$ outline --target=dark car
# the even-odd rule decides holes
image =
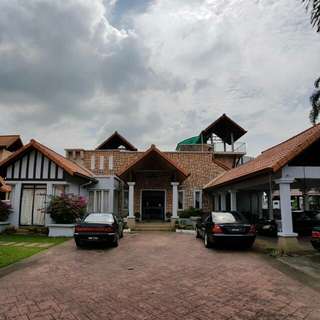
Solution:
[[[113,247],[117,247],[120,239],[123,235],[123,219],[110,213],[92,213],[88,215],[75,226],[75,230],[74,237],[77,247],[81,247],[86,244],[93,243],[103,243],[112,245]]]
[[[216,244],[234,244],[239,245],[243,247],[249,248],[253,245],[256,235],[255,225],[249,223],[245,217],[241,214],[237,212],[213,212],[202,221],[198,221],[196,228],[196,232],[197,238],[203,238],[205,247],[209,248]]]
[[[275,220],[267,219],[259,219],[256,224],[256,229],[258,233],[258,234],[266,236],[275,237],[276,237],[278,232],[278,228],[277,224]]]
[[[316,211],[311,211],[297,212],[293,211],[292,213],[293,219],[293,231],[297,233],[302,236],[310,236],[313,228],[319,226],[320,226],[320,213]]]
[[[311,240],[312,246],[316,249],[320,251],[320,227],[314,227],[314,229],[312,231],[312,236]]]

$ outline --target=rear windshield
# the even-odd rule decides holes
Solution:
[[[228,223],[243,222],[247,222],[245,218],[241,214],[234,212],[212,212],[212,218],[213,222],[218,223]]]
[[[93,214],[89,214],[84,220],[84,222],[91,223],[102,223],[100,224],[109,223],[113,223],[114,221],[113,215],[112,214],[100,213],[95,213]]]

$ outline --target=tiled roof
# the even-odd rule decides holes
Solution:
[[[206,189],[212,188],[232,183],[233,182],[245,179],[251,176],[266,172],[276,172],[287,164],[307,148],[319,139],[320,139],[320,123],[283,142],[262,152],[258,157],[236,168],[230,170],[214,179],[205,186]]]
[[[168,166],[177,171],[179,175],[181,180],[187,179],[186,178],[190,175],[186,171],[179,166],[176,162],[171,159],[165,154],[155,147],[155,145],[151,145],[151,146],[148,150],[143,153],[135,160],[128,165],[116,175],[123,179],[126,174],[131,170],[134,169],[143,163],[143,161],[153,154],[155,154],[166,162]]]
[[[6,184],[4,179],[0,176],[0,192],[10,192],[11,190],[11,186],[10,186]]]
[[[122,145],[123,146],[128,150],[133,151],[137,151],[137,148],[134,146],[126,139],[116,131],[112,134],[112,135],[99,145],[96,149],[97,150],[105,150],[116,149],[120,146]]]
[[[63,169],[72,176],[78,176],[86,178],[91,180],[95,180],[94,179],[92,172],[76,163],[66,158],[47,147],[36,141],[32,139],[29,143],[17,151],[7,158],[0,162],[0,167],[9,165],[22,154],[31,148],[36,149]]]
[[[22,143],[19,135],[0,135],[0,147],[3,147],[8,148],[12,145],[17,142],[22,145]]]

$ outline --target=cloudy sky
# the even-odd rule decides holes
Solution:
[[[20,133],[26,143],[31,137],[61,152],[68,147],[93,148],[116,129],[142,150],[153,142],[163,150],[172,150],[178,141],[197,134],[220,115],[225,112],[250,132],[242,139],[248,142],[249,153],[253,155],[309,126],[308,115],[310,106],[308,98],[313,89],[313,82],[320,74],[320,36],[309,26],[309,18],[299,0],[103,0],[0,0],[0,134]]]

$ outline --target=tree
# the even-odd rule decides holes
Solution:
[[[315,27],[317,32],[320,32],[320,0],[302,0],[302,2],[306,4],[306,7],[307,11],[311,10],[311,18],[310,18],[312,27]]]
[[[310,101],[312,106],[312,108],[309,115],[309,118],[312,124],[315,125],[319,117],[320,113],[320,78],[318,78],[315,82],[315,86],[316,90],[314,92],[310,97]],[[302,0],[302,2],[306,4],[306,9],[307,11],[311,11],[311,16],[310,20],[311,24],[315,29],[316,27],[316,32],[320,32],[320,0]]]
[[[315,85],[314,83],[316,89],[314,93],[310,96],[310,100],[312,107],[309,117],[312,124],[315,125],[320,113],[320,78],[319,78],[315,81]]]

